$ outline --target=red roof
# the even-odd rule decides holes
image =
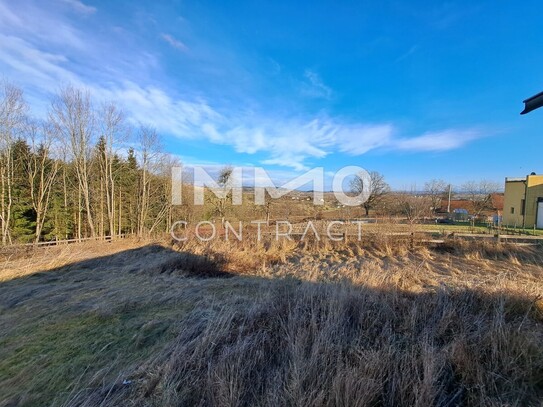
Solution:
[[[499,211],[503,211],[504,203],[504,194],[502,193],[493,193],[491,199],[492,197],[492,205],[494,209]]]
[[[451,200],[450,205],[450,210],[452,211],[455,209],[464,209],[468,210],[469,214],[473,212],[473,207],[472,203],[468,200]],[[448,207],[448,199],[442,199],[441,205],[441,209],[442,211],[446,211]]]
[[[504,199],[504,193],[495,193],[491,195],[492,210],[483,211],[483,213],[492,213],[498,211],[503,211]],[[455,199],[451,201],[450,208],[452,212],[455,209],[466,209],[471,214],[473,214],[474,210],[472,202],[468,200],[464,199]],[[441,213],[447,210],[448,203],[448,199],[442,199],[441,204]]]

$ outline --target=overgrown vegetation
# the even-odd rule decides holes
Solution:
[[[182,245],[146,244],[130,241],[47,248],[5,258],[0,287],[0,405],[86,405],[233,405],[538,405],[543,399],[543,320],[542,253],[534,248],[457,242],[430,248],[387,239],[370,243],[263,241],[188,243]]]

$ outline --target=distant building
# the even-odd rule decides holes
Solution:
[[[503,225],[530,228],[543,228],[543,175],[537,175],[534,173],[523,178],[511,178],[509,177],[505,179],[505,193],[504,198],[503,221]]]
[[[476,211],[471,201],[467,199],[454,199],[450,201],[450,207],[447,198],[442,198],[440,209],[437,212],[442,214],[447,213],[447,209],[449,206],[451,213],[454,213],[456,209],[468,210],[468,214],[474,214]],[[501,216],[503,211],[504,199],[503,193],[492,193],[489,198],[488,207],[481,211],[481,215],[492,216]]]
[[[468,210],[462,208],[458,208],[453,210],[452,219],[457,222],[465,222],[469,221],[469,215]]]

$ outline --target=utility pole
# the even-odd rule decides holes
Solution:
[[[452,187],[451,189],[451,184],[449,184],[448,195],[448,200],[447,213],[450,213],[451,197],[451,193]]]

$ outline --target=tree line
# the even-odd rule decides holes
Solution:
[[[361,193],[366,187],[371,191],[366,201],[361,205],[368,217],[370,210],[376,210],[382,214],[394,216],[403,216],[410,222],[415,222],[420,219],[434,216],[439,213],[449,212],[450,208],[442,207],[443,201],[460,197],[470,204],[471,215],[478,218],[485,210],[492,210],[492,196],[503,188],[497,183],[490,180],[468,181],[459,186],[455,187],[441,179],[433,179],[425,183],[423,191],[418,191],[414,188],[409,192],[392,192],[383,175],[375,171],[371,171],[366,182],[370,185],[364,185],[363,177],[357,177],[351,183],[351,191],[356,194]]]
[[[0,86],[0,228],[2,244],[32,242],[134,234],[141,236],[155,232],[169,230],[174,215],[171,203],[171,166],[180,164],[175,158],[161,151],[159,136],[154,128],[143,124],[132,126],[121,109],[113,103],[95,103],[87,91],[70,86],[63,87],[52,99],[44,119],[32,116],[21,89],[4,81]]]
[[[88,237],[113,237],[129,234],[143,236],[159,232],[168,232],[175,220],[207,220],[217,218],[224,222],[227,213],[241,220],[263,215],[269,222],[272,209],[269,196],[266,205],[255,213],[255,208],[239,207],[234,214],[229,195],[220,199],[208,193],[205,204],[200,207],[191,204],[190,185],[183,184],[183,206],[171,205],[171,167],[181,165],[176,158],[162,151],[160,137],[154,128],[144,124],[132,125],[120,108],[111,102],[96,103],[87,91],[66,85],[52,98],[45,114],[40,118],[33,116],[21,89],[7,82],[0,82],[0,231],[2,244],[77,239]],[[382,174],[372,171],[370,185],[365,186],[357,180],[350,186],[355,194],[370,186],[372,193],[362,206],[367,216],[371,210],[417,219],[436,211],[442,199],[447,196],[449,185],[441,180],[433,180],[425,184],[425,194],[408,193],[394,194],[393,205],[386,200],[391,191]],[[490,194],[499,190],[499,186],[491,181],[467,182],[458,191],[470,201],[477,215],[490,206]],[[225,167],[219,172],[218,183],[227,189],[232,173],[231,167]]]

